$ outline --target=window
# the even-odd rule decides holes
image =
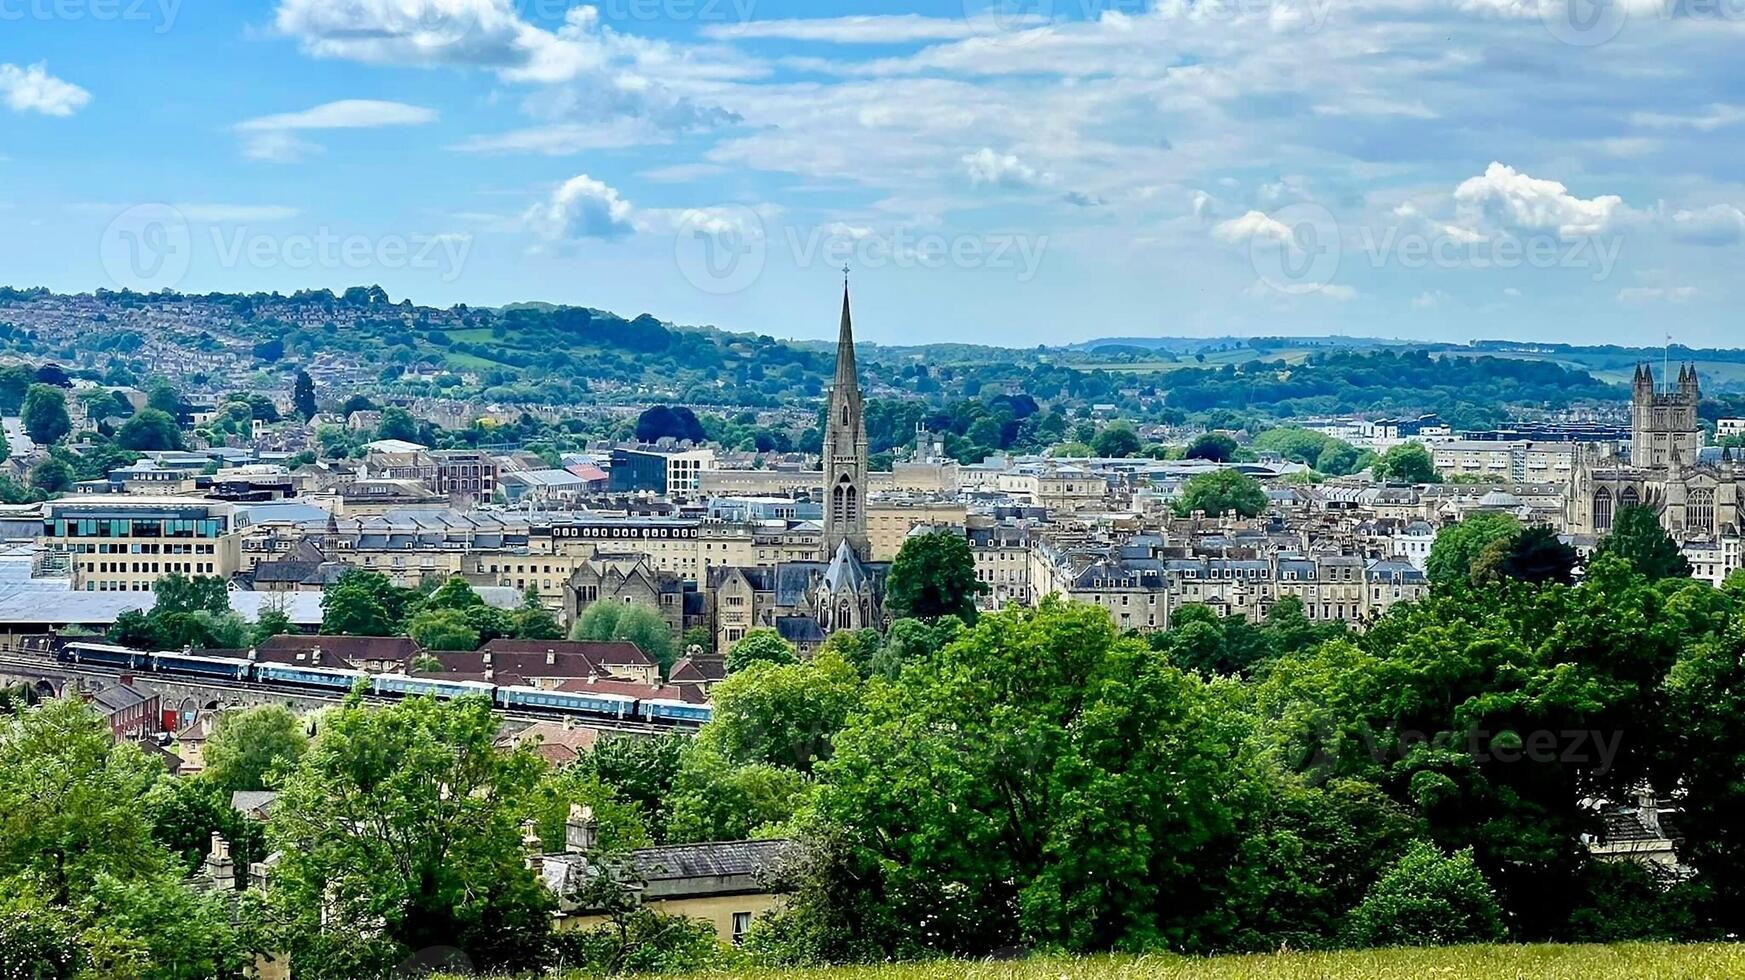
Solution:
[[[733,912],[732,917],[732,932],[731,940],[734,946],[741,945],[751,926],[754,913],[748,912]]]
[[[1595,530],[1601,532],[1610,531],[1613,520],[1613,498],[1609,489],[1602,487],[1595,493],[1593,507],[1593,525]]]
[[[1708,534],[1715,533],[1715,508],[1714,491],[1706,489],[1697,489],[1690,492],[1686,515],[1686,527]]]

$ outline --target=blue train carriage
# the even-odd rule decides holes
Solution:
[[[482,696],[489,700],[495,699],[496,685],[477,681],[451,681],[438,678],[424,678],[393,674],[374,675],[373,688],[376,695],[409,696],[431,696],[444,700],[470,696]]]
[[[85,664],[134,670],[150,670],[149,653],[111,644],[80,641],[65,644],[56,654],[56,659],[63,664]]]
[[[621,719],[633,717],[637,699],[628,696],[605,693],[566,692],[523,686],[506,686],[497,688],[497,703],[499,707],[558,711]]]
[[[706,704],[694,704],[684,701],[665,699],[646,699],[641,702],[639,710],[642,718],[648,721],[682,722],[701,725],[709,722],[712,717],[712,708]]]
[[[367,679],[369,675],[361,671],[345,669],[271,663],[257,663],[255,670],[255,679],[267,683],[277,683],[318,688],[348,693],[360,679]]]
[[[154,670],[163,673],[241,681],[249,678],[253,662],[245,659],[207,656],[198,654],[166,651],[150,654]]]

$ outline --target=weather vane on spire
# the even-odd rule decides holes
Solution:
[[[851,269],[849,265],[845,263],[842,269],[842,272],[844,276],[845,286],[847,285]]]

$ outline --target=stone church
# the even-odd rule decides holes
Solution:
[[[752,628],[774,628],[803,652],[814,650],[828,635],[840,630],[885,629],[884,588],[890,564],[870,561],[867,506],[869,444],[858,377],[849,296],[845,284],[834,381],[830,387],[822,454],[824,496],[822,550],[817,561],[783,563],[772,568],[713,568],[706,588],[713,605],[717,647],[724,651]]]
[[[1566,502],[1567,529],[1574,534],[1602,536],[1610,531],[1619,508],[1636,505],[1651,506],[1659,513],[1662,525],[1679,540],[1701,540],[1737,536],[1741,525],[1741,478],[1745,473],[1731,450],[1704,446],[1704,436],[1697,415],[1701,389],[1694,366],[1681,366],[1676,382],[1656,383],[1651,367],[1641,364],[1635,372],[1632,391],[1632,436],[1628,459],[1584,445],[1579,453]]]

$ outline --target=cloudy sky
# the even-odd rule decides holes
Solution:
[[[204,0],[0,0],[0,280],[17,285],[285,291],[373,282],[422,303],[568,302],[791,337],[831,336],[841,266],[852,266],[863,337],[887,343],[956,340],[1024,346],[1105,336],[1336,333],[1459,340],[1478,338],[1745,346],[1738,315],[1744,250],[1745,0],[1035,0],[810,3],[799,0]]]

